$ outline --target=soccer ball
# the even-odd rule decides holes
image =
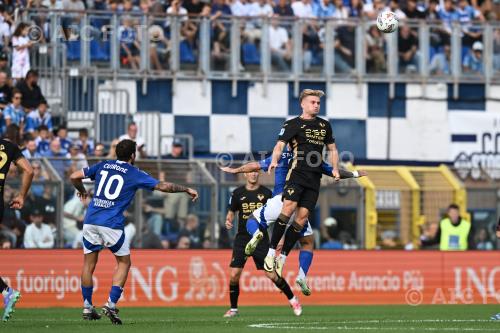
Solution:
[[[385,11],[380,13],[379,14],[377,18],[377,28],[381,31],[385,33],[391,33],[398,29],[398,21],[395,14],[389,11]]]

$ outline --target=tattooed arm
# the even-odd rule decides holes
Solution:
[[[172,193],[185,192],[192,197],[192,201],[196,201],[197,197],[198,199],[198,194],[196,190],[180,185],[174,183],[166,182],[160,182],[155,186],[155,190],[167,193]]]

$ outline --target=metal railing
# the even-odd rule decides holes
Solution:
[[[500,45],[500,22],[473,23],[468,27],[456,22],[447,28],[441,21],[401,21],[399,32],[383,35],[374,28],[375,21],[354,19],[332,20],[285,18],[259,18],[223,17],[213,20],[208,17],[129,15],[98,11],[90,11],[78,14],[58,11],[42,12],[25,12],[25,20],[36,22],[35,18],[43,14],[49,20],[51,28],[44,39],[55,51],[65,44],[68,67],[82,70],[98,67],[100,76],[114,78],[181,78],[273,81],[278,80],[299,81],[406,81],[427,82],[431,81],[462,82],[491,82],[500,80],[500,55],[497,50]],[[474,56],[471,47],[475,39],[467,38],[465,32],[472,30],[480,33],[483,46],[482,59],[472,59],[475,67],[471,72],[465,64],[465,58]],[[271,49],[271,39],[275,31],[283,28],[288,34],[291,46],[286,57],[282,52]],[[403,45],[398,45],[398,41],[418,43],[417,52],[409,59],[403,59]],[[66,33],[55,36],[53,31],[62,31]],[[131,55],[124,49],[124,44],[128,44]],[[436,68],[439,59],[443,64]],[[56,63],[52,62],[44,65],[51,66]]]

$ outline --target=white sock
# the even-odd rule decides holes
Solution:
[[[10,289],[9,287],[4,290],[2,292],[3,297],[7,297],[8,293],[9,295]]]
[[[276,250],[274,249],[269,248],[267,255],[268,256],[270,256],[274,257],[276,253]]]
[[[280,260],[283,265],[285,264],[287,256],[283,254],[280,254]]]
[[[296,296],[293,297],[293,298],[288,301],[291,303],[296,301]]]
[[[111,298],[108,298],[108,302],[107,303],[109,308],[115,309],[114,308],[116,307],[116,303],[114,303],[109,299]]]
[[[299,273],[297,277],[299,279],[305,279],[306,277],[306,276],[301,266],[299,269]]]
[[[92,308],[92,304],[90,304],[86,299],[84,302],[84,308]]]
[[[231,308],[230,311],[233,312],[238,312],[238,309],[236,308]]]

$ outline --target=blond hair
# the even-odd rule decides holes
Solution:
[[[299,102],[303,102],[301,101],[306,97],[311,96],[315,96],[320,98],[324,96],[325,94],[322,90],[304,89],[300,94],[299,98]]]

